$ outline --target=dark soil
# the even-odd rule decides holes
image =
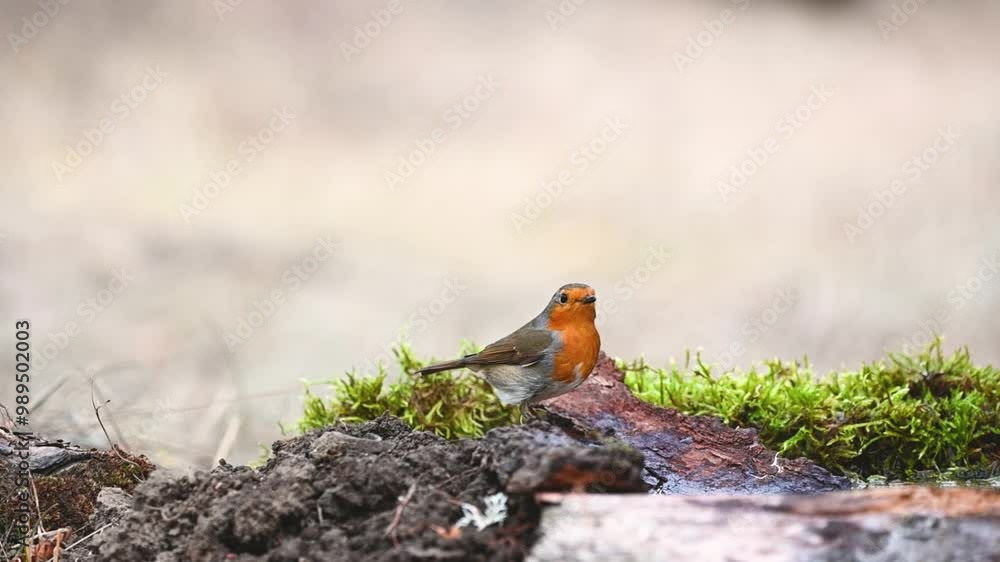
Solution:
[[[135,490],[133,509],[117,526],[87,542],[85,553],[75,549],[66,553],[70,559],[112,561],[155,560],[159,562],[196,560],[277,561],[321,560],[370,561],[453,560],[464,562],[521,560],[536,539],[541,511],[533,496],[538,491],[642,492],[648,490],[642,479],[642,456],[624,445],[583,444],[544,422],[492,430],[483,439],[447,441],[428,433],[413,431],[399,419],[386,417],[365,424],[336,426],[274,444],[274,456],[259,470],[223,465],[211,471],[178,478],[157,474]],[[507,516],[502,522],[478,531],[474,526],[453,527],[463,514],[462,502],[483,508],[484,498],[500,492],[507,493]]]

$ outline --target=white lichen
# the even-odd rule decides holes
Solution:
[[[455,528],[463,528],[472,524],[479,532],[492,525],[501,523],[507,518],[507,496],[502,492],[483,498],[484,510],[481,511],[477,506],[466,503],[460,504],[464,514],[454,525]]]

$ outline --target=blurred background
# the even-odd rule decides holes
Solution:
[[[691,348],[723,366],[745,367],[768,357],[809,358],[820,371],[849,366],[944,335],[946,347],[969,345],[977,362],[1000,362],[1000,227],[1000,104],[1000,5],[989,0],[865,2],[747,1],[548,1],[500,5],[490,2],[380,0],[282,3],[244,0],[154,2],[19,0],[0,5],[2,115],[0,205],[0,314],[5,362],[13,364],[14,319],[31,319],[33,428],[44,435],[106,446],[91,403],[91,389],[112,439],[169,467],[209,466],[220,456],[241,464],[255,458],[301,410],[302,379],[326,379],[385,359],[403,329],[419,354],[450,358],[463,337],[486,344],[536,315],[559,284],[581,281],[597,287],[603,345],[608,354],[663,364]],[[13,379],[0,386],[0,403],[12,404]]]

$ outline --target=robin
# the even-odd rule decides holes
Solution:
[[[595,290],[586,284],[566,284],[555,293],[543,311],[531,321],[511,334],[487,346],[479,353],[467,355],[459,359],[429,366],[417,371],[418,376],[461,368],[467,368],[478,373],[491,385],[503,405],[519,404],[523,413],[530,404],[570,392],[584,382],[595,366],[601,345],[600,337],[594,323],[596,317]]]

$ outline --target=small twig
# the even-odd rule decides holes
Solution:
[[[108,424],[116,434],[118,442],[127,450],[131,450],[131,447],[125,438],[116,421],[114,416],[109,413],[108,416]],[[99,370],[92,378],[93,391],[95,389],[100,393],[101,390],[97,381],[97,377],[102,373]],[[111,400],[105,402],[106,405]]]
[[[214,458],[217,459],[223,459],[229,455],[239,433],[241,426],[241,419],[239,415],[235,415],[230,417],[229,421],[217,447]]]
[[[59,562],[61,554],[62,548],[62,541],[63,533],[57,533],[55,539],[55,543],[53,551],[53,556],[52,558],[53,562]]]
[[[100,416],[99,409],[111,402],[110,398],[107,400],[100,406],[97,405],[94,391],[94,378],[91,376],[91,400],[95,415],[102,430],[112,450],[120,459],[141,469],[140,465],[121,454],[111,439],[109,434]]]
[[[94,397],[92,388],[92,405],[99,424],[111,448],[114,448],[114,444],[103,422],[100,417],[99,409],[112,401],[110,399],[106,400],[101,406],[97,406]]]
[[[113,523],[108,523],[82,538],[76,541],[65,548],[64,551],[67,551],[89,539],[94,536],[101,533],[109,527],[113,526]]]
[[[391,523],[384,534],[391,535],[393,540],[394,546],[398,548],[399,546],[397,531],[403,510],[411,499],[416,489],[416,483],[414,482],[409,488],[406,494],[400,498],[399,503],[396,509]]]
[[[32,492],[34,499],[38,516],[38,528],[43,535],[45,532],[42,519],[42,512],[40,508],[40,504],[39,499],[32,472],[31,472],[29,468],[28,474]]]

